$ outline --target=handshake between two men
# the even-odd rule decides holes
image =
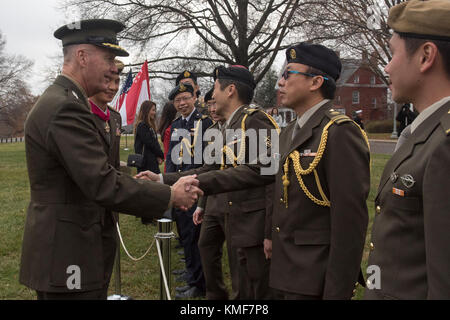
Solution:
[[[200,196],[203,196],[203,191],[199,187],[199,181],[196,179],[197,175],[190,175],[188,176],[182,177],[171,187],[172,191],[172,206],[180,209],[186,211],[193,206]],[[137,179],[141,179],[148,180],[156,182],[160,182],[160,178],[159,175],[150,171],[144,171],[139,173],[134,177]]]

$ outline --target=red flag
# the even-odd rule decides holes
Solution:
[[[148,69],[148,65],[147,61],[145,61],[140,71],[134,79],[133,83],[128,91],[125,103],[122,107],[126,105],[126,125],[133,124],[135,119],[135,116],[143,102],[150,99],[150,90]],[[125,120],[122,115],[123,123]]]

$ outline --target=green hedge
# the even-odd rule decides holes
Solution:
[[[391,119],[386,119],[388,120],[383,120],[371,121],[366,124],[365,125],[365,130],[369,133],[391,133],[393,130],[393,120]],[[399,124],[397,121],[397,128]]]

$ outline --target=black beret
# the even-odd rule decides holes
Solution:
[[[168,98],[170,99],[168,100],[174,100],[177,95],[184,92],[189,92],[192,94],[194,93],[194,89],[190,84],[184,83],[186,84],[181,83],[175,87],[170,93]]]
[[[341,72],[342,66],[340,59],[334,51],[324,46],[316,44],[301,43],[291,47],[286,50],[287,63],[298,63],[306,65],[312,67],[321,71],[325,73],[331,77],[336,81],[339,77]]]
[[[212,96],[214,89],[213,87],[212,89],[211,89],[206,93],[204,97],[204,101],[205,103],[211,100],[212,100]]]
[[[187,70],[186,70],[182,72],[181,72],[176,79],[176,85],[178,85],[181,80],[184,79],[190,78],[193,79],[194,82],[197,83],[197,76],[193,73]]]
[[[65,25],[59,28],[54,32],[54,36],[58,39],[62,40],[63,47],[78,44],[91,44],[111,50],[118,56],[128,56],[129,54],[126,50],[120,47],[117,38],[117,33],[121,32],[125,27],[125,25],[115,20],[103,19],[92,19],[88,20],[82,20]]]
[[[250,71],[246,67],[238,65],[233,65],[229,67],[220,66],[215,68],[213,75],[214,81],[217,79],[222,79],[233,80],[245,84],[255,90],[256,84],[254,78]]]

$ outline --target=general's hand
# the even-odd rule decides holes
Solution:
[[[134,178],[138,179],[151,180],[149,181],[159,182],[160,180],[159,175],[150,171],[145,171],[138,173]]]
[[[189,209],[198,199],[198,197],[203,195],[203,191],[198,188],[199,182],[196,178],[198,175],[193,175],[187,176],[181,178],[172,186],[173,198],[173,206],[185,211]]]
[[[264,253],[267,260],[270,259],[271,259],[272,253],[272,240],[266,239],[264,239]]]
[[[197,208],[193,215],[193,221],[195,225],[198,225],[202,223],[203,221],[204,210],[200,208]]]

